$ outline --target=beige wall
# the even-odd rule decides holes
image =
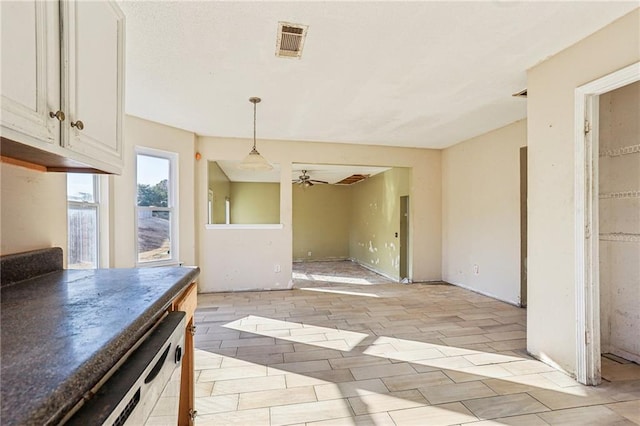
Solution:
[[[135,146],[151,148],[178,154],[178,216],[179,230],[178,259],[188,265],[196,265],[194,223],[195,219],[194,158],[195,135],[189,132],[130,116],[126,116],[124,131],[124,168],[121,176],[110,176],[111,214],[112,243],[111,248],[111,267],[134,267],[136,261],[135,254],[136,240],[135,242],[136,164]],[[206,206],[206,180],[203,185],[205,193],[205,208]],[[200,163],[206,164],[206,160]]]
[[[213,191],[213,223],[218,224],[226,224],[226,198],[230,196],[230,181],[226,175],[216,162],[212,161],[208,161],[208,189]]]
[[[49,247],[62,247],[66,264],[67,249],[66,180],[66,173],[48,173],[36,171],[8,164],[0,163],[0,186],[1,190],[0,203],[0,255],[9,254]]]
[[[352,203],[350,227],[350,257],[357,262],[395,280],[399,280],[400,249],[399,245],[400,239],[394,235],[400,231],[400,197],[409,195],[409,170],[405,168],[395,168],[353,185],[351,189],[352,197]]]
[[[640,8],[529,70],[528,75],[528,153],[529,157],[528,268],[528,325],[527,336],[528,351],[535,356],[574,373],[576,363],[576,309],[575,241],[574,166],[574,94],[576,88],[640,60]]]
[[[281,164],[281,196],[280,205],[282,229],[205,229],[207,210],[207,170],[206,161],[200,161],[197,165],[197,215],[196,230],[199,235],[199,257],[198,262],[202,269],[199,289],[203,292],[268,288],[285,288],[290,284],[292,252],[292,163],[344,164],[407,167],[411,168],[409,190],[411,197],[411,233],[410,252],[414,258],[411,276],[415,281],[437,280],[441,279],[441,190],[440,151],[436,150],[375,146],[287,141],[259,140],[259,150],[269,161]],[[205,160],[237,160],[244,157],[251,141],[225,138],[198,137],[197,148]],[[281,272],[275,272],[276,265],[281,267]]]
[[[349,234],[351,203],[351,186],[317,185],[303,190],[299,185],[292,185],[293,207],[293,261],[349,259]]]
[[[458,144],[443,151],[442,159],[443,211],[443,280],[517,305],[520,300],[520,148],[527,145],[527,124],[525,119]],[[477,273],[473,268],[477,264]]]
[[[280,223],[280,183],[239,182],[231,182],[230,187],[230,224],[276,224]]]
[[[640,212],[640,153],[631,149],[640,145],[640,81],[600,96],[599,103],[599,180],[599,228],[601,348],[602,353],[611,353],[636,362],[640,362],[640,316],[638,312],[640,305]]]

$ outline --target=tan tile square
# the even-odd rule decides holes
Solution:
[[[445,374],[440,371],[434,371],[436,372],[417,373],[406,375],[387,377],[382,379],[385,384],[390,391],[398,391],[422,388],[420,387],[434,386],[442,384],[453,383]]]
[[[283,405],[300,403],[316,401],[316,395],[312,386],[302,387],[284,389],[280,389],[241,393],[239,396],[238,409],[241,410],[267,407]]]
[[[445,384],[420,388],[419,390],[426,398],[430,403],[434,405],[471,399],[487,397],[496,395],[497,394],[481,382],[457,383]]]
[[[493,364],[493,365],[474,366],[472,367],[462,368],[455,370],[446,370],[445,372],[453,381],[458,383],[491,378],[499,378],[511,376],[513,375],[500,365]]]
[[[612,410],[604,406],[594,406],[592,407],[584,407],[561,410],[538,414],[543,420],[553,425],[565,425],[584,426],[591,425],[595,426],[606,425],[611,425],[622,426],[626,424],[633,424]]]
[[[640,380],[640,365],[630,363],[628,364],[610,364],[605,367],[603,364],[602,373],[602,378],[611,382],[617,381],[634,380]]]
[[[446,345],[453,346],[464,344],[483,343],[488,342],[492,342],[492,340],[488,338],[483,335],[468,335],[470,336],[447,337],[441,339]]]
[[[287,389],[288,388],[292,388],[306,386],[324,385],[330,383],[330,381],[312,377],[306,374],[299,374],[289,373],[285,375],[275,376],[268,376],[269,378],[282,377],[285,379]],[[352,381],[354,379],[350,376]],[[350,370],[346,370],[347,372]]]
[[[195,396],[196,398],[201,397],[211,396],[212,391],[214,383],[215,382],[196,382],[194,385]]]
[[[501,395],[526,392],[545,389],[561,391],[561,387],[552,382],[539,374],[532,374],[530,375],[514,376],[497,379],[491,379],[483,380],[484,383],[497,393]]]
[[[473,367],[474,365],[463,357],[461,356],[453,356],[451,357],[443,358],[439,358],[424,360],[420,360],[412,361],[413,364],[417,364],[435,368],[440,369],[452,369],[454,370],[464,368]]]
[[[380,379],[370,379],[358,381],[317,385],[314,387],[318,400],[323,400],[344,398],[358,396],[368,395],[374,393],[389,393],[389,389],[385,385]]]
[[[195,402],[196,408],[199,414],[209,414],[230,411],[234,411],[237,409],[238,401],[238,394],[234,395],[226,395],[197,398]]]
[[[562,372],[555,371],[553,372],[546,372],[539,375],[561,387],[576,386],[580,384],[576,380]]]
[[[420,393],[415,390],[408,391],[400,392],[393,394],[374,394],[357,397],[353,397],[349,398],[349,402],[355,414],[360,415],[371,413],[396,410],[424,406],[429,404]]]
[[[356,380],[363,380],[373,378],[379,378],[399,375],[414,374],[417,372],[408,364],[404,363],[399,364],[377,365],[371,366],[350,368],[351,372]]]
[[[481,334],[485,334],[488,332],[483,329],[479,327],[475,326],[476,327],[463,327],[438,330],[440,333],[447,337],[451,337],[464,336]]]
[[[381,413],[375,413],[359,416],[336,419],[325,420],[323,421],[306,423],[306,426],[383,426],[395,426],[394,422],[386,412]]]
[[[343,399],[305,403],[279,406],[270,408],[272,426],[279,425],[286,425],[294,423],[305,423],[330,419],[350,417],[352,412],[347,401]]]
[[[289,372],[298,373],[303,373],[315,371],[327,370],[331,370],[331,366],[327,360],[317,360],[313,361],[305,361],[270,365],[268,368],[268,375],[285,374]]]
[[[640,425],[640,400],[632,400],[634,401],[621,402],[612,404],[608,404],[607,407],[615,412],[619,415],[627,419]]]
[[[468,423],[463,426],[502,426],[506,425],[511,426],[548,426],[549,424],[533,413],[529,415],[514,416],[508,417],[498,418],[491,420],[485,420],[476,422]]]
[[[332,368],[339,369],[361,367],[386,364],[386,365],[390,364],[390,361],[384,358],[366,355],[362,356],[357,356],[344,358],[340,358],[330,359],[329,362]]]
[[[260,355],[281,353],[294,352],[294,348],[293,344],[280,344],[276,345],[251,346],[243,347],[237,347],[237,356],[252,355]]]
[[[513,352],[509,352],[505,353],[480,353],[469,355],[463,357],[470,362],[475,365],[500,364],[507,365],[504,363],[519,361],[523,359]]]
[[[488,343],[488,345],[498,351],[512,350],[519,349],[526,349],[527,345],[526,343],[526,339],[517,339],[513,340],[501,341],[496,341]]]
[[[224,369],[212,369],[202,370],[202,371],[198,379],[199,382],[206,382],[220,380],[226,380],[244,378],[266,376],[267,374],[267,367],[258,365],[251,365],[251,366],[228,368]]]
[[[526,331],[508,331],[504,332],[490,333],[484,335],[493,341],[504,341],[520,339],[526,339]]]
[[[330,370],[314,371],[305,373],[306,376],[315,378],[323,380],[334,383],[339,383],[352,381],[356,380],[352,374],[350,369],[340,369],[338,370]]]
[[[411,350],[388,352],[383,355],[386,357],[401,361],[414,361],[427,360],[437,358],[441,358],[445,356],[442,352],[434,348],[426,348],[428,349]]]
[[[553,372],[557,370],[540,361],[534,360],[523,360],[521,361],[511,362],[509,363],[501,364],[502,367],[514,375],[522,375],[542,373],[549,372]]]
[[[284,353],[284,362],[288,363],[305,361],[324,360],[328,360],[338,358],[342,358],[342,354],[340,351],[329,349],[317,349],[315,350],[297,352]]]
[[[460,403],[453,403],[434,406],[428,406],[401,410],[390,412],[389,414],[397,426],[422,426],[426,425],[433,426],[445,426],[471,422],[478,419],[465,407]]]
[[[592,405],[605,404],[615,402],[606,396],[606,394],[597,388],[592,388],[584,386],[577,386],[573,387],[566,387],[559,391],[553,390],[533,390],[528,393],[547,406],[554,410],[577,407],[584,407]]]
[[[240,394],[239,393],[277,389],[282,389],[286,388],[285,376],[263,376],[261,377],[245,378],[229,380],[220,380],[213,383],[213,385],[210,395]]]
[[[481,419],[492,419],[511,416],[527,414],[538,413],[545,411],[549,411],[549,409],[528,394],[512,394],[514,395],[498,396],[469,400],[464,402],[465,406],[476,416]]]
[[[274,340],[270,337],[254,337],[256,338],[233,339],[227,340],[223,340],[220,346],[221,348],[236,347],[253,346],[274,345]]]
[[[197,426],[214,426],[231,425],[244,426],[248,425],[255,426],[270,426],[270,415],[268,407],[261,409],[238,411],[234,411],[216,414],[207,415],[199,413],[198,414],[196,422]]]

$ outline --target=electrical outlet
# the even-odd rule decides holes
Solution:
[[[473,270],[473,271],[475,275],[479,275],[479,265],[475,264],[474,263]]]
[[[312,256],[312,252],[310,250],[308,253],[308,257],[311,257]]]
[[[274,272],[277,273],[281,272],[281,268],[280,264],[275,264],[274,267]]]

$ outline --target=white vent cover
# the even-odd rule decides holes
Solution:
[[[284,22],[278,22],[278,33],[276,49],[276,56],[280,57],[295,58],[300,58],[301,56],[307,32],[308,26],[299,24],[295,24]]]

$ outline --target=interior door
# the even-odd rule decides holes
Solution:
[[[520,295],[520,307],[527,307],[527,231],[528,227],[527,220],[527,187],[528,183],[527,178],[528,173],[527,164],[527,147],[521,147],[520,150],[520,231],[521,239],[520,274],[521,278]]]

